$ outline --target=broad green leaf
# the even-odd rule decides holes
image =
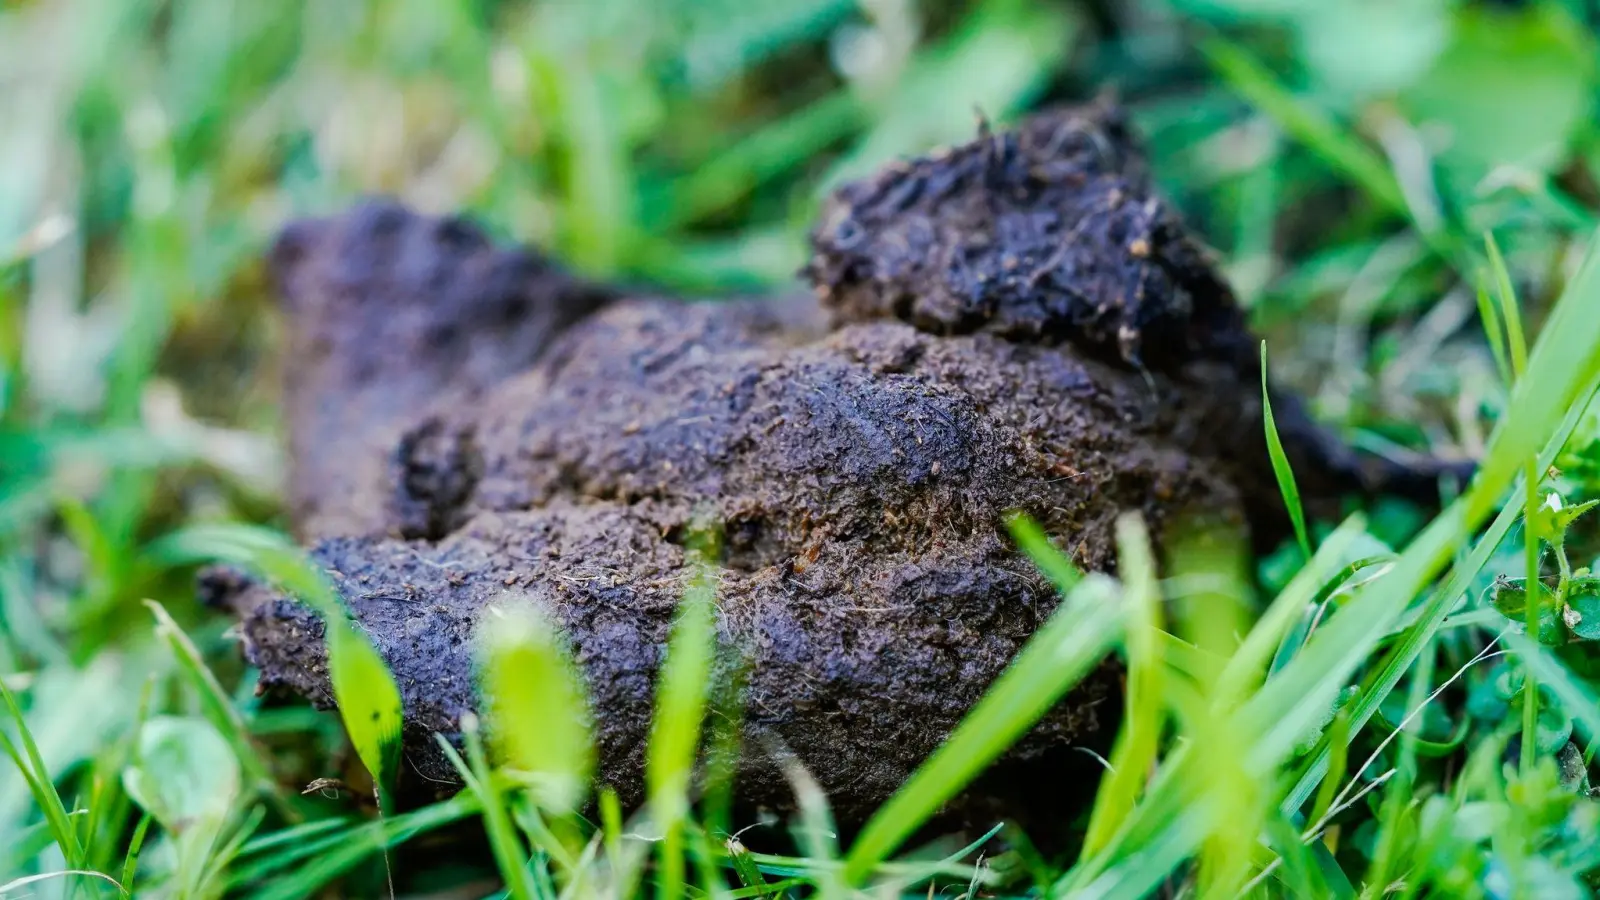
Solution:
[[[1293,29],[1304,61],[1322,87],[1344,100],[1355,100],[1405,87],[1428,69],[1449,40],[1452,26],[1449,0],[1343,0],[1309,4],[1294,16]]]
[[[220,560],[246,567],[319,612],[324,619],[330,681],[342,719],[358,755],[373,777],[383,804],[398,772],[403,709],[399,689],[377,649],[351,620],[337,592],[325,574],[279,532],[248,525],[197,525],[175,532],[153,543],[145,553],[150,560],[170,566]]]
[[[1568,590],[1566,608],[1562,613],[1564,622],[1577,638],[1584,640],[1600,640],[1600,580],[1592,576],[1579,576],[1573,578]]]
[[[181,833],[191,828],[217,829],[228,815],[241,790],[240,765],[232,747],[207,720],[196,717],[156,716],[145,722],[138,735],[137,747],[130,765],[123,770],[123,784],[129,795],[170,833]]]
[[[1588,115],[1596,68],[1594,42],[1557,4],[1541,3],[1510,9],[1484,4],[1462,5],[1453,40],[1426,75],[1401,94],[1402,103],[1419,125],[1444,127],[1449,144],[1438,157],[1447,183],[1458,196],[1470,196],[1478,181],[1494,167],[1507,164],[1546,171],[1566,156],[1574,130]]]

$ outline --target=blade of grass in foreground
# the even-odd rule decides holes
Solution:
[[[586,795],[593,764],[592,742],[588,727],[585,694],[578,671],[572,663],[556,625],[531,603],[512,601],[492,604],[478,636],[479,675],[489,734],[503,766],[514,779],[525,781],[541,808],[562,815],[574,811]]]
[[[1068,558],[1061,551],[1057,550],[1037,523],[1025,516],[1013,516],[1008,523],[1010,532],[1017,544],[1041,570],[1062,596],[1066,596],[1084,578],[1084,573]]]
[[[441,734],[434,735],[441,749],[454,765],[467,787],[477,799],[482,812],[487,841],[507,888],[507,896],[512,900],[531,900],[541,896],[528,864],[529,855],[513,826],[510,801],[504,795],[494,772],[490,770],[483,748],[476,715],[468,714],[462,717],[461,730],[467,750],[467,760],[463,760],[449,741]]]
[[[22,711],[13,694],[0,678],[0,700],[18,730],[16,742],[0,727],[0,748],[10,759],[27,784],[55,839],[69,867],[78,869],[83,866],[86,854],[78,833],[64,804],[30,730]],[[20,752],[16,744],[21,744]]]
[[[647,750],[646,769],[647,794],[652,818],[663,833],[660,849],[662,869],[659,875],[660,895],[671,900],[682,896],[685,886],[683,827],[688,812],[690,783],[699,744],[715,653],[715,581],[705,559],[711,555],[702,550],[694,582],[684,595],[669,643],[669,651],[658,680],[656,708]]]
[[[1119,571],[1124,583],[1123,595],[1128,617],[1125,635],[1127,673],[1123,721],[1111,759],[1111,766],[1100,787],[1092,813],[1082,853],[1091,854],[1105,845],[1135,804],[1158,754],[1163,718],[1164,658],[1155,634],[1162,629],[1161,600],[1156,581],[1156,571],[1148,534],[1137,515],[1127,515],[1118,520]]]
[[[1304,560],[1310,560],[1312,552],[1300,496],[1293,472],[1284,450],[1275,422],[1271,405],[1268,383],[1267,348],[1266,342],[1262,341],[1260,349],[1261,386],[1265,435],[1272,466]]]
[[[1369,678],[1370,685],[1349,710],[1350,725],[1342,740],[1347,744],[1356,730],[1367,722],[1413,663],[1423,647],[1439,629],[1449,611],[1488,562],[1521,514],[1520,506],[1508,505],[1500,513],[1464,563],[1455,570],[1444,586],[1433,592],[1423,607],[1417,620],[1385,655],[1377,667],[1377,674]],[[1303,768],[1301,776],[1281,805],[1285,812],[1297,810],[1307,801],[1328,769],[1335,754],[1326,742]],[[1549,465],[1558,449],[1582,420],[1583,407],[1575,407],[1541,458],[1541,465]]]
[[[1494,283],[1505,327],[1513,378],[1511,386],[1523,378],[1527,365],[1527,345],[1522,326],[1520,309],[1509,271],[1491,231],[1485,231],[1484,236],[1490,274]],[[1539,691],[1526,689],[1523,693],[1521,760],[1522,769],[1525,774],[1534,763]],[[1530,455],[1523,479],[1524,523],[1531,522],[1539,503],[1539,469]],[[1540,541],[1533,527],[1524,527],[1524,570],[1533,574],[1538,568]],[[1529,603],[1526,608],[1526,627],[1537,634],[1539,609],[1537,604]]]
[[[1178,745],[1162,763],[1142,803],[1129,816],[1107,847],[1095,856],[1086,856],[1052,888],[1051,896],[1062,897],[1118,890],[1117,896],[1141,897],[1194,851],[1227,798],[1219,801],[1201,768],[1208,758],[1191,743]],[[1222,758],[1241,756],[1248,747],[1246,736],[1235,734],[1237,687],[1250,683],[1244,675],[1259,671],[1264,650],[1270,651],[1270,642],[1251,631],[1240,650],[1217,672],[1218,696],[1200,697],[1199,688],[1177,679],[1170,681],[1167,700],[1176,712],[1194,722],[1229,715],[1234,722],[1204,729],[1229,741]],[[1274,622],[1288,622],[1290,614],[1338,575],[1338,564],[1354,536],[1360,531],[1359,523],[1348,523],[1329,537],[1263,615],[1259,627],[1275,633]],[[1180,545],[1170,551],[1175,566],[1184,567],[1185,556]],[[1196,616],[1198,623],[1211,624],[1208,617]],[[1204,563],[1203,557],[1190,564]]]
[[[859,884],[921,824],[1042,717],[1059,698],[1102,660],[1120,633],[1122,616],[1115,582],[1102,576],[1087,576],[1066,596],[1046,624],[1035,633],[1012,663],[946,741],[869,821],[847,855],[844,876],[848,884]],[[1052,549],[1037,562],[1045,572],[1071,571],[1071,565]],[[1027,541],[1024,548],[1034,553],[1040,548]]]

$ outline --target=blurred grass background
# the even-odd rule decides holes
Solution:
[[[219,622],[192,603],[191,575],[148,554],[152,539],[196,521],[277,521],[282,472],[276,392],[280,330],[258,261],[267,241],[291,217],[338,209],[364,193],[390,193],[427,212],[467,211],[503,238],[536,243],[591,274],[708,293],[792,286],[815,205],[829,187],[897,156],[971,136],[978,112],[998,121],[1115,86],[1133,109],[1164,187],[1220,255],[1274,354],[1274,373],[1310,396],[1319,415],[1370,447],[1395,443],[1475,456],[1506,403],[1502,374],[1478,327],[1482,234],[1491,231],[1506,254],[1530,333],[1572,271],[1600,211],[1600,77],[1596,2],[1481,0],[556,0],[539,4],[506,0],[5,0],[0,3],[0,662],[8,687],[27,690],[29,724],[50,767],[87,793],[143,711],[194,712],[197,703],[140,601],[160,599],[194,636],[284,770],[303,782],[327,773],[342,743],[336,723],[300,708],[262,708]],[[23,840],[35,823],[24,786],[0,778],[0,845]],[[1418,525],[1401,510],[1377,511],[1373,531],[1395,541]]]

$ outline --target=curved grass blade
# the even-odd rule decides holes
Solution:
[[[79,835],[63,802],[13,693],[0,678],[0,700],[18,730],[17,744],[4,729],[0,729],[0,749],[10,758],[28,786],[69,866],[76,868],[82,867],[86,854]]]
[[[0,885],[0,897],[7,896],[25,887],[60,878],[82,877],[102,880],[114,886],[122,896],[129,896],[129,891],[112,877],[104,873],[92,870],[66,870],[21,877]]]
[[[1267,348],[1266,342],[1262,340],[1260,350],[1261,386],[1265,434],[1272,466],[1304,560],[1311,560],[1312,548],[1308,533],[1301,499],[1291,466],[1285,452],[1276,426],[1272,408],[1268,383]]]
[[[683,829],[689,806],[689,793],[711,682],[715,648],[715,577],[708,564],[710,538],[702,535],[696,574],[681,603],[669,642],[669,651],[658,681],[656,705],[646,759],[646,786],[651,815],[664,835],[659,847],[662,865],[658,887],[668,900],[682,896],[685,884]]]

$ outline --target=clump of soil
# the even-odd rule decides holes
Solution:
[[[1262,435],[1259,371],[1234,298],[1171,210],[1153,193],[1140,149],[1114,105],[1056,111],[842,188],[823,214],[807,274],[817,296],[709,303],[645,296],[580,282],[529,251],[492,249],[473,227],[378,204],[288,230],[272,259],[294,334],[289,386],[295,524],[395,673],[405,700],[407,771],[430,783],[456,784],[432,736],[453,734],[474,703],[473,637],[489,608],[512,594],[539,603],[564,626],[591,693],[603,781],[638,800],[655,676],[690,568],[684,542],[697,517],[709,516],[725,535],[717,630],[726,663],[743,669],[741,799],[781,810],[793,802],[765,747],[783,745],[815,775],[845,825],[865,819],[948,734],[1056,605],[1057,597],[1008,541],[1002,521],[1014,509],[1031,514],[1085,568],[1110,570],[1114,518],[1138,510],[1156,531],[1187,510],[1274,540],[1284,525]],[[1105,746],[1117,720],[1117,671],[1109,663],[1068,695],[958,807],[990,814],[1053,807],[1092,784],[1093,764],[1072,746]],[[246,653],[264,681],[332,705],[318,618],[264,586],[217,582],[242,621]],[[1317,503],[1354,489],[1398,489],[1426,497],[1435,472],[1357,460],[1284,399],[1274,402],[1304,491]]]

